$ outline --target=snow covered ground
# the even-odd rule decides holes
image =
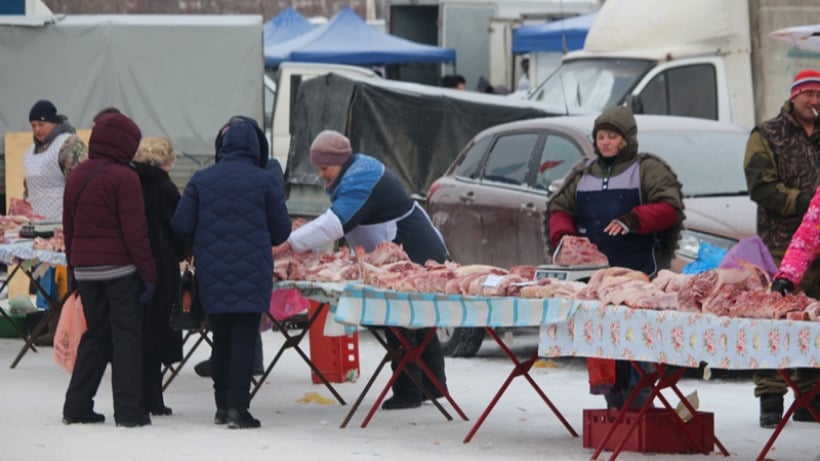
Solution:
[[[166,402],[175,412],[170,417],[154,417],[152,426],[132,429],[118,428],[113,423],[110,376],[106,373],[97,398],[96,409],[107,417],[105,425],[62,425],[61,406],[69,375],[53,363],[51,348],[27,354],[15,369],[7,368],[23,343],[19,340],[0,338],[0,433],[2,460],[241,460],[466,460],[487,459],[510,460],[589,460],[593,450],[582,447],[582,439],[571,436],[523,379],[516,379],[470,443],[461,442],[511,369],[511,364],[494,344],[486,343],[477,358],[447,360],[448,384],[453,395],[471,421],[446,421],[430,402],[414,410],[377,412],[367,428],[358,427],[388,375],[383,373],[346,430],[338,427],[381,358],[382,348],[365,334],[359,341],[362,378],[356,382],[336,385],[349,406],[299,402],[312,392],[329,399],[333,397],[323,386],[311,384],[309,369],[295,352],[288,350],[252,403],[251,413],[262,421],[262,429],[237,431],[212,424],[214,410],[210,380],[196,376],[191,365],[208,356],[207,346],[202,346],[166,392]],[[702,411],[715,412],[716,434],[736,460],[754,460],[771,432],[757,427],[758,405],[748,373],[705,381],[689,378],[678,385],[685,394],[698,389]],[[563,359],[532,371],[532,375],[580,435],[583,431],[582,408],[602,408],[603,398],[587,394],[586,373],[579,359]],[[790,422],[767,457],[772,460],[812,461],[820,458],[820,425]],[[717,455],[681,455],[622,453],[619,460],[685,461],[722,459]],[[515,340],[514,350],[524,358],[535,351],[537,336],[526,336]],[[282,342],[279,333],[263,333],[266,361],[272,358]]]

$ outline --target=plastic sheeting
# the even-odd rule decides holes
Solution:
[[[345,133],[350,139],[354,150],[377,158],[393,171],[411,192],[424,196],[433,181],[442,176],[471,138],[484,129],[506,122],[552,115],[523,101],[501,97],[398,82],[369,82],[329,74],[303,82],[299,88],[292,118],[292,138],[288,161],[287,184],[294,184],[322,186],[322,182],[309,160],[309,147],[315,135],[326,129],[332,129]]]
[[[263,91],[262,16],[201,15],[79,15],[51,18],[36,25],[21,26],[4,19],[0,24],[0,125],[0,133],[30,131],[28,113],[33,103],[40,99],[50,99],[76,128],[91,128],[94,115],[105,107],[114,106],[134,119],[145,135],[161,135],[169,137],[178,151],[194,155],[212,154],[215,134],[231,115],[241,114],[262,120]]]

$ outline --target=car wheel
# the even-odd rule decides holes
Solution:
[[[450,357],[471,357],[475,355],[481,347],[486,331],[482,328],[437,328],[437,335],[441,344],[444,355]]]

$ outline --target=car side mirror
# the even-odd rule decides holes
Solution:
[[[643,114],[643,104],[640,95],[634,94],[630,94],[625,97],[625,106],[631,109],[634,114]]]

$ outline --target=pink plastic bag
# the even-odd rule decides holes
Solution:
[[[76,359],[78,346],[83,335],[87,328],[86,320],[84,315],[82,302],[77,292],[75,290],[63,304],[53,342],[53,352],[55,363],[70,373],[72,372]]]
[[[275,289],[272,293],[269,312],[275,319],[280,321],[297,314],[308,310],[309,306],[309,301],[301,295],[297,289]],[[265,331],[271,328],[272,324],[267,316],[263,316],[260,326],[260,331]]]
[[[762,240],[759,236],[753,236],[742,239],[728,251],[721,261],[719,267],[722,268],[742,268],[744,263],[756,265],[766,272],[771,277],[778,269],[770,253]]]

